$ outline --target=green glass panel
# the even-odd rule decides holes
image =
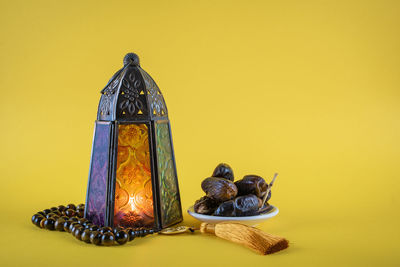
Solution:
[[[182,219],[182,214],[178,186],[177,176],[175,170],[174,159],[173,157],[171,140],[168,122],[157,122],[155,125],[156,130],[157,150],[157,156],[158,172],[160,193],[161,215],[161,219],[163,227],[178,222]]]

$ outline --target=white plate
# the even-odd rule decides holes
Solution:
[[[195,212],[193,206],[189,207],[187,211],[191,216],[198,220],[203,222],[214,223],[225,221],[239,222],[244,224],[253,226],[275,216],[279,213],[279,209],[271,204],[272,209],[270,210],[266,213],[259,215],[252,216],[236,217],[229,217],[215,216],[209,215],[199,214]]]

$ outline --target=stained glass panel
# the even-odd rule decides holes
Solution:
[[[148,127],[144,124],[120,124],[118,127],[119,131],[118,136],[118,148],[115,193],[114,216],[114,226],[133,227],[153,227],[154,223],[153,201],[151,175],[150,158],[148,132]]]
[[[172,151],[172,147],[169,129],[169,124],[166,122],[158,122],[155,124],[156,133],[158,174],[159,180],[161,212],[161,218],[163,226],[167,226],[175,222],[180,221],[182,217],[181,206],[178,189],[177,175],[176,175]]]
[[[107,181],[109,160],[109,151],[111,127],[111,123],[106,123],[96,122],[92,152],[91,166],[90,173],[86,209],[86,218],[94,223],[94,224],[102,226],[105,224],[106,200]]]

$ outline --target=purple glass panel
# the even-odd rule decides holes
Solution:
[[[104,226],[105,222],[106,204],[107,180],[108,175],[109,155],[110,134],[111,124],[109,123],[96,122],[94,138],[93,143],[91,164],[86,207],[87,209],[86,214],[86,218],[97,225]]]

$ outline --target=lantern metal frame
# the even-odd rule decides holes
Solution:
[[[94,143],[96,136],[96,128],[98,124],[105,124],[110,125],[110,135],[108,147],[108,168],[106,190],[106,206],[104,226],[114,227],[114,217],[116,182],[116,177],[119,125],[132,124],[144,124],[147,126],[150,160],[152,192],[153,200],[154,228],[159,230],[180,222],[183,220],[181,203],[174,149],[171,131],[171,124],[168,117],[168,113],[164,99],[158,87],[154,81],[145,71],[140,68],[139,59],[136,54],[130,53],[124,57],[124,67],[116,73],[113,76],[101,92],[102,94],[98,109],[97,119],[95,122],[95,127],[93,137],[88,183],[87,187],[85,211],[85,218],[87,218],[91,176],[92,172],[92,164],[94,149]],[[179,201],[180,215],[179,219],[166,224],[162,220],[161,207],[159,174],[157,152],[156,123],[166,123],[168,128],[173,166],[173,170],[176,178],[177,197]],[[129,67],[135,74],[135,81],[138,85],[135,91],[144,92],[144,94],[135,94],[136,99],[142,100],[141,109],[142,113],[136,112],[126,112],[123,107],[121,100],[123,93],[124,81],[118,78],[126,76]],[[154,97],[154,91],[152,98],[147,95],[151,93],[149,90],[149,83],[158,94]],[[150,98],[158,103],[151,103]],[[135,102],[135,109],[139,107]]]

